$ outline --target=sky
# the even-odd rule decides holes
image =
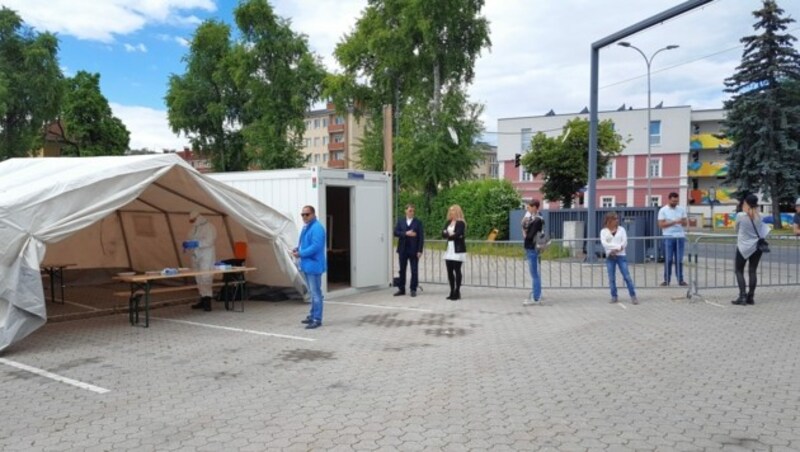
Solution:
[[[60,39],[59,60],[64,74],[70,76],[82,70],[101,74],[101,89],[114,111],[131,132],[131,149],[181,149],[189,140],[170,132],[164,99],[170,74],[185,73],[183,58],[197,25],[210,19],[231,23],[237,0],[0,0],[0,5],[17,11],[29,27],[55,33]],[[542,115],[552,109],[558,114],[578,112],[589,104],[590,44],[680,3],[684,0],[486,0],[483,13],[490,22],[492,46],[477,60],[475,81],[469,89],[471,100],[485,104],[483,119],[486,140],[495,142],[498,118]],[[689,105],[696,109],[720,108],[725,97],[723,80],[734,72],[742,57],[741,37],[754,34],[752,11],[760,8],[761,0],[716,0],[708,5],[625,39],[648,55],[668,45],[679,45],[677,49],[660,52],[651,62],[652,106],[663,101],[665,106]],[[332,54],[337,43],[353,28],[368,0],[271,0],[277,14],[290,20],[295,31],[306,35],[312,50],[319,56],[328,70],[336,72],[339,68]],[[612,110],[623,104],[637,108],[647,107],[647,71],[644,57],[632,49],[613,45],[600,51],[599,109]],[[800,20],[800,0],[777,0],[788,16]],[[788,31],[800,38],[800,24],[792,23]]]

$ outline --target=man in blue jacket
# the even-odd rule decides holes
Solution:
[[[311,298],[311,307],[309,315],[301,322],[306,324],[306,329],[314,329],[322,326],[323,298],[321,287],[322,283],[322,274],[326,272],[326,234],[324,228],[317,219],[314,207],[310,206],[303,206],[301,215],[305,224],[300,235],[298,247],[293,250],[293,255],[300,260],[300,269],[306,281]]]
[[[406,205],[405,218],[399,219],[394,230],[394,234],[398,239],[398,245],[397,252],[399,256],[399,266],[398,291],[393,295],[398,296],[405,295],[406,271],[409,262],[411,266],[410,292],[412,297],[415,297],[418,286],[418,262],[423,252],[424,238],[424,234],[422,222],[415,218],[415,208],[413,204]]]

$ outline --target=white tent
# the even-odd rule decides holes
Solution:
[[[175,154],[121,157],[10,159],[0,163],[0,351],[24,337],[46,323],[46,308],[39,266],[70,263],[79,268],[130,268],[138,271],[190,266],[189,256],[182,253],[181,244],[189,231],[188,214],[197,209],[217,227],[217,259],[232,258],[234,242],[246,241],[248,249],[247,264],[259,270],[248,274],[248,281],[279,286],[292,286],[301,291],[304,284],[289,254],[296,243],[297,231],[294,222],[279,212],[229,186],[202,175]]]

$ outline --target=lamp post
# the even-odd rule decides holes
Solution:
[[[647,126],[646,130],[647,148],[647,162],[646,166],[647,188],[647,198],[645,203],[645,207],[649,207],[651,202],[652,182],[652,178],[650,174],[651,162],[651,139],[650,135],[651,119],[651,64],[655,56],[662,51],[675,49],[679,47],[678,45],[669,45],[657,50],[648,58],[642,50],[628,42],[622,42],[616,43],[620,46],[636,50],[645,60],[647,69]]]

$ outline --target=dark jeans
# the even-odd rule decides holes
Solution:
[[[416,291],[418,286],[418,258],[415,252],[401,252],[399,255],[399,280],[398,289],[405,292],[406,276],[407,265],[410,263],[411,270],[410,289],[412,291]]]
[[[747,295],[748,298],[753,298],[757,283],[757,268],[762,256],[762,251],[756,250],[749,258],[745,259],[737,248],[735,260],[735,273],[740,295]],[[746,290],[744,271],[745,265],[749,260],[748,270],[749,286],[749,290]]]
[[[462,262],[460,261],[445,260],[447,272],[448,279],[451,291],[451,293],[456,292],[460,292],[460,288],[462,281],[462,271],[461,273]]]

